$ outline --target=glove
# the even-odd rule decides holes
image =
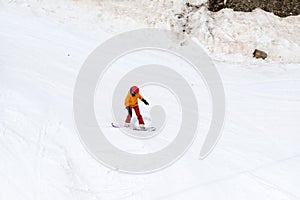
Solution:
[[[147,105],[149,105],[149,103],[144,99],[140,100],[142,101]]]
[[[132,115],[132,111],[128,105],[126,108],[128,112],[129,115]]]

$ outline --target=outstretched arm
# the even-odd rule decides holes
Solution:
[[[140,100],[142,101],[147,105],[149,105],[149,103],[143,98]]]
[[[147,105],[149,105],[149,103],[139,94],[138,98]]]

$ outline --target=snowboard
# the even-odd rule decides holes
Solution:
[[[125,127],[131,129],[131,130],[140,131],[146,131],[151,132],[156,130],[156,128],[154,127],[147,127],[144,129],[132,127]],[[121,128],[121,126],[119,126],[119,125],[112,122],[112,124],[111,122],[112,127],[117,128]]]

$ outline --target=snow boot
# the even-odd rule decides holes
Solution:
[[[145,125],[143,124],[139,124],[140,128],[141,129],[145,130]]]

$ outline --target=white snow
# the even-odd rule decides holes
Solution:
[[[16,0],[0,2],[0,187],[0,200],[85,199],[126,199],[135,200],[174,199],[248,199],[293,200],[300,199],[300,124],[300,41],[297,33],[300,27],[300,17],[278,18],[272,14],[257,10],[251,13],[237,13],[227,10],[212,14],[204,9],[192,14],[193,19],[200,15],[201,21],[192,23],[193,29],[192,33],[208,51],[218,69],[224,84],[227,104],[225,125],[222,137],[211,154],[205,160],[198,160],[202,137],[198,137],[188,152],[175,164],[159,172],[145,175],[132,175],[119,173],[102,166],[85,150],[76,132],[73,118],[72,103],[73,87],[82,64],[90,53],[105,40],[120,32],[143,27],[157,27],[170,28],[173,14],[181,11],[181,1],[176,1],[172,4],[168,1],[76,1],[66,0],[57,1]],[[107,133],[115,134],[111,139],[118,145],[122,145],[130,151],[148,152],[161,148],[168,140],[155,144],[149,144],[138,141],[133,148],[124,143],[123,136],[117,137],[118,131],[103,126]],[[255,47],[269,52],[269,57],[265,60],[254,60],[251,54]],[[209,121],[210,109],[204,108],[199,120],[205,121],[200,128],[205,130]],[[196,83],[195,91],[202,91],[201,81],[190,75],[191,83]],[[132,58],[122,62],[130,66],[140,64],[138,59]],[[203,105],[208,105],[205,93],[199,95]],[[151,54],[160,63],[165,62],[159,55]],[[151,104],[151,89],[145,92]],[[164,102],[170,99],[167,93]],[[179,68],[174,60],[173,67]],[[149,62],[149,57],[141,61]],[[172,122],[168,125],[176,127]]]

